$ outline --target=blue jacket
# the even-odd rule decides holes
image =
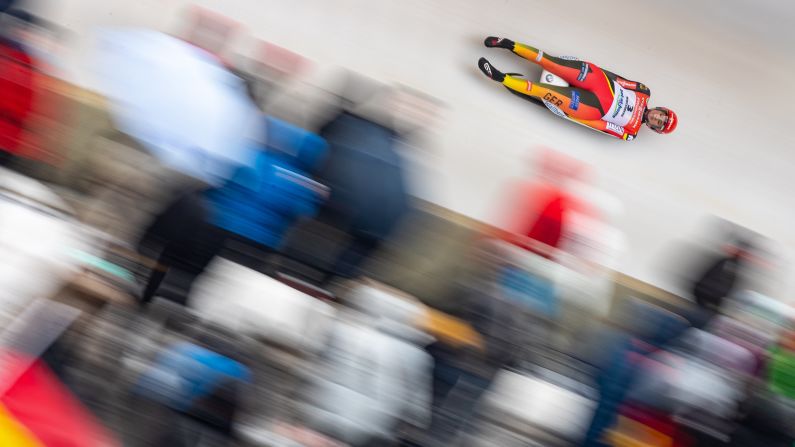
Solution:
[[[233,381],[248,382],[252,378],[249,369],[240,363],[200,346],[185,342],[180,342],[170,347],[158,356],[151,368],[144,373],[134,388],[135,393],[148,397],[179,411],[187,411],[197,400],[210,394],[224,381]]]
[[[317,169],[327,153],[327,143],[316,134],[271,117],[265,119],[267,129],[265,150],[258,151],[253,165],[240,168],[225,185],[207,193],[212,208],[211,220],[217,226],[271,248],[278,249],[283,241],[284,234],[298,218],[313,216],[326,195],[326,188],[310,178],[309,173]]]

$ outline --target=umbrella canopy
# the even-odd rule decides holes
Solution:
[[[100,33],[98,59],[101,90],[111,99],[113,116],[119,128],[140,141],[166,165],[185,173],[213,184],[221,183],[237,166],[249,164],[253,159],[252,141],[262,127],[257,108],[246,94],[244,82],[224,67],[215,56],[180,39],[158,32],[149,30],[130,29],[126,30],[108,30]]]

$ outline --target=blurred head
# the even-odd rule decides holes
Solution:
[[[0,14],[0,33],[4,37],[15,41],[19,41],[23,40],[23,36],[27,33],[27,29],[33,27],[33,24],[35,17],[25,11],[19,10],[11,10]]]
[[[678,119],[676,115],[672,110],[662,107],[657,107],[652,109],[647,109],[645,116],[645,124],[651,129],[660,134],[667,134],[674,131],[678,123]]]
[[[753,248],[752,244],[748,241],[743,239],[739,239],[728,245],[725,248],[729,255],[743,256],[748,254],[752,252]]]
[[[1,14],[2,23],[1,27],[4,34],[9,33],[17,37],[26,39],[35,37],[48,31],[54,31],[55,26],[41,18],[27,11],[19,9],[13,9]]]
[[[208,9],[195,5],[190,8],[188,20],[188,31],[186,37],[187,41],[213,54],[218,55],[222,54],[231,40],[240,28],[240,23],[230,18]]]
[[[357,108],[361,105],[372,100],[376,96],[385,89],[385,85],[380,82],[359,73],[347,70],[345,70],[338,74],[337,84],[333,89],[340,100],[342,108],[349,111]]]
[[[391,113],[393,130],[404,134],[408,134],[425,129],[428,129],[436,126],[442,105],[440,101],[435,98],[424,93],[402,85],[391,88],[387,99],[386,106]]]
[[[16,2],[16,0],[0,0],[0,12],[6,11],[7,10],[13,6]]]
[[[787,330],[782,333],[780,338],[779,345],[784,349],[795,352],[795,330]]]
[[[55,50],[62,44],[67,35],[64,29],[24,10],[15,9],[0,15],[0,35],[14,42],[22,47],[26,53],[39,63],[45,63],[45,67],[37,67],[41,70],[49,65],[57,65],[54,56]]]
[[[541,146],[536,148],[533,153],[536,175],[546,181],[557,184],[563,184],[569,181],[586,181],[588,172],[588,165],[584,162],[572,156],[560,151],[547,147]]]
[[[256,107],[259,112],[262,112],[262,107],[258,90],[258,80],[252,75],[241,70],[233,69],[229,70],[240,79],[243,91],[247,99]]]
[[[765,254],[751,241],[743,239],[740,239],[728,244],[723,247],[724,252],[729,256],[746,263],[751,264],[757,267],[768,267],[772,264],[765,258]]]

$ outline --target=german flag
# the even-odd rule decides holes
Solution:
[[[15,354],[11,355],[7,352],[0,352],[3,362],[3,368],[13,370],[20,368],[24,370],[0,397],[0,447],[121,447],[120,443],[109,433],[99,423],[68,390],[43,362]]]

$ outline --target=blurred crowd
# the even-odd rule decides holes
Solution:
[[[59,29],[20,8],[2,13],[0,38],[0,251],[5,255],[0,277],[0,445],[29,446],[496,446],[792,446],[795,436],[795,310],[766,295],[755,280],[774,266],[765,238],[731,223],[711,228],[711,246],[688,249],[680,256],[689,260],[677,295],[631,281],[614,271],[625,251],[621,202],[600,188],[596,169],[552,148],[534,148],[530,173],[506,187],[497,227],[470,221],[412,196],[411,161],[427,145],[445,106],[430,95],[402,85],[388,85],[345,70],[321,87],[301,76],[312,65],[298,54],[265,42],[258,61],[229,55],[224,46],[237,24],[205,10],[192,10],[189,30],[176,37],[144,29],[104,35],[103,87],[113,124],[84,140],[88,155],[66,167],[68,155],[52,149],[65,130],[82,124],[69,121],[68,106],[50,101],[59,85],[51,41]]]

